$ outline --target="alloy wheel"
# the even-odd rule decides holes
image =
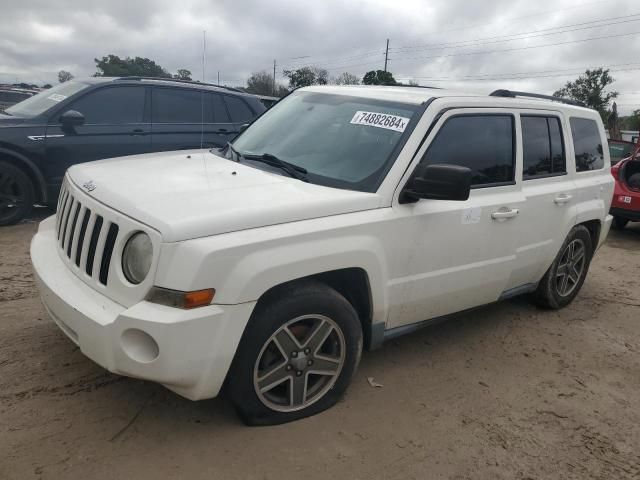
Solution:
[[[566,246],[556,270],[556,289],[558,294],[563,297],[569,296],[576,288],[584,271],[586,263],[586,248],[584,242],[579,239],[575,239]]]
[[[303,409],[320,400],[331,388],[337,380],[345,363],[346,345],[343,333],[335,321],[323,315],[303,315],[288,321],[269,337],[262,348],[257,358],[254,369],[254,389],[261,402],[270,409],[282,412],[289,412]]]

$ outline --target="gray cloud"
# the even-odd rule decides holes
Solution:
[[[277,60],[278,79],[283,82],[282,68],[311,64],[327,68],[333,76],[345,71],[360,75],[371,69],[382,68],[385,39],[390,38],[390,69],[398,78],[416,80],[423,84],[485,92],[497,88],[526,89],[551,93],[586,67],[635,63],[631,65],[614,67],[615,89],[624,93],[618,101],[624,114],[640,106],[640,84],[640,34],[553,46],[550,44],[628,33],[640,32],[640,16],[623,18],[634,21],[595,28],[502,42],[488,40],[445,48],[436,45],[529,32],[549,33],[551,28],[640,13],[633,0],[592,1],[560,0],[534,3],[526,0],[496,0],[489,2],[475,2],[467,0],[408,0],[397,2],[370,0],[308,2],[301,0],[219,0],[215,2],[200,0],[110,0],[58,1],[31,0],[3,4],[0,30],[0,81],[55,82],[59,69],[70,70],[75,76],[89,76],[95,72],[94,58],[109,54],[150,57],[171,71],[188,67],[197,78],[201,78],[202,31],[206,29],[207,49],[206,81],[215,81],[219,70],[222,82],[240,86],[253,71],[271,70],[273,59]],[[521,79],[506,75],[520,72],[544,72]],[[511,50],[495,53],[464,55],[460,54],[489,50]],[[544,48],[511,49],[549,44]]]

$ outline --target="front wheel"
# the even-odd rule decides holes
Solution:
[[[534,294],[535,301],[539,306],[552,309],[558,309],[570,304],[577,295],[585,280],[593,253],[593,247],[591,237],[588,230],[583,226],[576,226],[571,231],[562,246],[555,260],[540,282]]]
[[[28,216],[32,209],[35,200],[34,187],[29,177],[24,171],[10,163],[4,161],[0,161],[0,226],[14,224]]]
[[[230,372],[229,391],[232,402],[243,421],[250,425],[269,425],[278,424],[314,415],[333,406],[346,390],[359,361],[362,349],[362,333],[359,319],[352,305],[340,294],[322,283],[310,281],[272,293],[258,305],[245,331]]]

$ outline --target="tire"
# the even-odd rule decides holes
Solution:
[[[35,200],[35,196],[33,184],[27,174],[19,168],[8,162],[0,161],[0,226],[8,225],[16,223],[29,215],[33,207]]]
[[[613,220],[613,227],[618,230],[623,230],[626,226],[628,224],[629,220],[621,217],[615,216]]]
[[[533,295],[535,303],[541,307],[551,309],[560,309],[571,303],[580,290],[585,280],[593,253],[593,244],[588,230],[584,226],[578,225],[571,230],[554,261],[543,277]],[[582,257],[578,258],[579,254],[578,248],[582,248]],[[566,261],[571,258],[570,262]]]
[[[347,388],[360,360],[363,340],[361,325],[353,306],[339,293],[322,283],[315,281],[306,281],[302,283],[285,285],[268,294],[256,307],[246,328],[229,373],[228,394],[238,414],[247,425],[276,425],[311,416],[330,408],[341,398]]]

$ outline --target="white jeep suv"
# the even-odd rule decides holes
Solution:
[[[363,348],[372,349],[441,317],[527,292],[544,308],[561,308],[572,301],[584,282],[591,259],[608,234],[613,183],[605,134],[599,113],[551,98],[546,100],[503,90],[487,96],[424,88],[355,86],[300,88],[260,117],[232,143],[223,149],[160,153],[75,165],[67,172],[56,216],[43,221],[32,241],[31,255],[44,305],[58,326],[91,359],[114,373],[155,381],[192,400],[216,397],[224,382],[240,415],[249,424],[275,424],[315,414],[335,404],[350,383]]]

